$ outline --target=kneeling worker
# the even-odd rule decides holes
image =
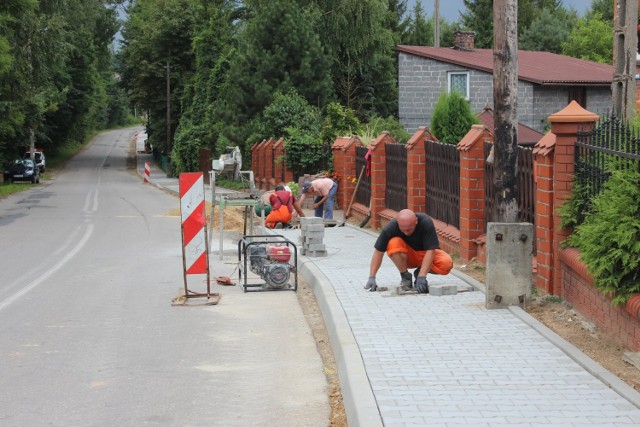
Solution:
[[[401,282],[397,292],[401,293],[413,289],[412,275],[408,272],[408,268],[417,268],[414,272],[415,280],[415,289],[420,293],[429,293],[427,273],[445,275],[449,273],[453,267],[453,260],[447,253],[439,249],[439,243],[433,220],[426,214],[421,213],[417,214],[407,208],[399,212],[397,218],[392,220],[383,228],[374,245],[374,250],[370,265],[370,276],[365,286],[369,291],[377,291],[377,285],[375,276],[381,265],[385,251],[398,269],[401,276]]]
[[[270,228],[281,228],[289,223],[292,219],[294,208],[300,217],[304,217],[304,213],[300,205],[291,192],[286,190],[283,185],[278,185],[273,193],[269,196],[269,203],[271,206],[271,211],[265,219],[265,225]]]

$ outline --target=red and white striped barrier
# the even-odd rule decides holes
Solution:
[[[184,268],[185,274],[209,274],[208,263],[208,253],[205,224],[206,220],[203,173],[199,172],[194,173],[181,173],[179,179],[179,188],[181,208],[183,251]]]
[[[144,175],[144,182],[147,183],[149,182],[150,174],[151,163],[149,162],[145,162]]]

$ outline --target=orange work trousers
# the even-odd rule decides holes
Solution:
[[[387,254],[390,256],[396,253],[407,253],[407,268],[419,268],[422,264],[422,262],[427,251],[417,251],[413,249],[400,237],[395,237],[390,239],[387,248]],[[430,273],[442,275],[447,275],[453,267],[453,261],[450,255],[439,249],[435,249],[434,257],[431,268]]]
[[[283,225],[287,224],[291,221],[292,215],[292,211],[291,213],[286,205],[281,205],[281,207],[276,210],[272,210],[269,214],[265,219],[265,225],[270,228],[274,228],[274,227],[277,222],[281,222]]]

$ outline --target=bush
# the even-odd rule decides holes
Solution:
[[[340,103],[331,103],[327,105],[322,133],[322,141],[326,144],[331,145],[337,137],[341,137],[357,135],[362,133],[362,127],[361,123],[355,115],[355,112],[351,109],[343,107]]]
[[[366,146],[371,141],[379,136],[382,132],[387,131],[396,142],[404,144],[409,140],[410,136],[401,123],[395,118],[391,116],[385,118],[374,116],[364,125],[362,135],[361,134],[362,141]]]
[[[199,149],[201,146],[201,142],[200,138],[196,137],[197,131],[197,127],[188,122],[181,124],[175,135],[173,146],[170,154],[173,170],[178,174],[182,172],[193,172],[199,170]]]
[[[286,95],[278,91],[275,95],[272,102],[264,109],[260,123],[264,138],[279,138],[286,135],[286,128],[293,126],[311,132],[320,132],[320,114],[318,109],[312,106],[292,88]]]
[[[605,295],[613,296],[612,302],[614,305],[623,304],[635,293],[640,292],[640,173],[636,170],[616,169],[604,186],[604,190],[593,199],[593,213],[587,214],[584,222],[576,227],[575,231],[568,239],[568,243],[580,251],[580,258],[585,264],[595,283],[596,288]]]
[[[468,132],[473,124],[479,123],[478,118],[474,115],[468,102],[459,93],[454,91],[449,94],[445,92],[441,93],[435,105],[430,128],[434,135],[442,142],[453,144],[457,144]]]
[[[285,139],[286,161],[287,166],[294,171],[294,175],[298,176],[306,172],[310,172],[318,169],[321,162],[326,157],[325,146],[320,137],[313,133],[309,133],[303,130],[296,128],[287,128],[288,135]]]

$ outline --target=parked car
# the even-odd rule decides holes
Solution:
[[[6,171],[4,171],[4,181],[13,183],[15,181],[29,181],[33,183],[40,183],[40,171],[32,159],[15,159]]]
[[[40,149],[36,149],[34,152],[35,162],[39,169],[41,173],[46,171],[45,170],[46,164],[46,160],[44,152]],[[24,154],[23,159],[31,159],[31,155],[30,151],[28,151]]]

